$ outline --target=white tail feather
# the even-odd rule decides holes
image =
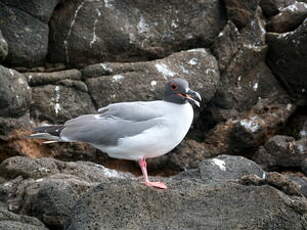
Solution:
[[[47,139],[51,141],[58,142],[56,141],[61,141],[61,138],[57,136],[54,136],[50,134],[46,133],[37,133],[30,135],[29,138],[34,138]]]
[[[55,140],[53,141],[47,141],[43,142],[43,144],[47,144],[59,142]]]

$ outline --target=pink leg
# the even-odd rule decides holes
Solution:
[[[143,174],[145,182],[144,180],[144,183],[145,185],[151,187],[156,187],[162,189],[166,189],[167,187],[164,183],[160,182],[150,182],[148,178],[147,168],[147,164],[145,160],[146,159],[140,159],[138,162]]]

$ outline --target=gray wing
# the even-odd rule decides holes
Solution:
[[[98,110],[103,117],[115,117],[120,118],[124,120],[137,121],[142,121],[149,120],[155,118],[156,118],[162,115],[160,111],[156,109],[156,105],[161,101],[154,101],[150,102],[126,102],[111,104]]]
[[[136,135],[150,128],[163,122],[160,114],[155,111],[151,112],[151,108],[145,106],[125,103],[120,103],[116,104],[112,104],[103,108],[102,114],[96,114],[84,115],[68,121],[64,124],[65,128],[61,131],[61,138],[65,139],[66,138],[72,141],[78,141],[85,142],[97,145],[103,145],[107,146],[116,145],[120,138]]]

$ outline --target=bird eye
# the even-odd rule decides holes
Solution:
[[[177,89],[177,85],[174,83],[172,83],[171,86],[172,89],[175,90]]]

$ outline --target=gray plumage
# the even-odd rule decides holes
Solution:
[[[97,114],[82,115],[74,119],[69,120],[61,126],[54,126],[40,127],[33,130],[37,133],[30,135],[31,138],[42,138],[50,140],[53,142],[57,141],[64,142],[86,142],[107,153],[113,157],[125,159],[135,159],[151,157],[155,157],[166,153],[179,144],[186,134],[191,124],[193,117],[193,110],[190,104],[198,105],[201,99],[200,95],[189,88],[188,82],[183,79],[172,79],[166,83],[163,100],[152,101],[126,102],[111,104],[98,110]]]
[[[75,141],[88,142],[97,145],[102,143],[106,146],[116,145],[119,139],[125,137],[133,136],[156,125],[162,115],[159,111],[155,111],[141,102],[136,103],[134,102],[128,102],[126,103],[122,103],[112,104],[99,110],[100,114],[83,115],[77,118],[68,121],[64,124],[64,128],[59,136],[64,138],[63,139],[67,138],[71,141]]]

